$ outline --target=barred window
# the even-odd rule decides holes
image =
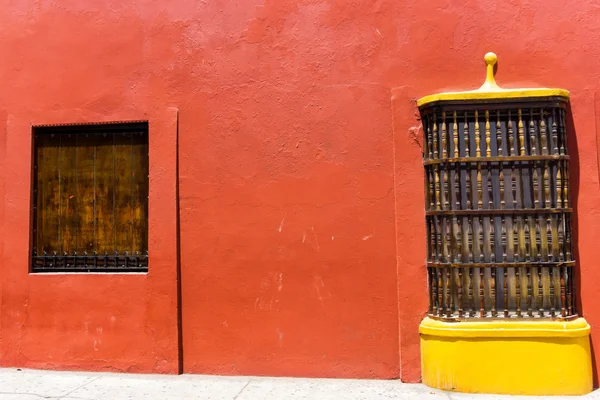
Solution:
[[[573,243],[571,223],[573,209],[570,200],[566,118],[567,100],[560,98],[537,98],[520,101],[470,102],[436,104],[421,106],[421,112],[426,138],[424,157],[426,197],[426,220],[428,235],[429,315],[433,318],[456,321],[472,318],[576,318]]]
[[[148,268],[148,191],[149,184],[148,122],[33,127],[34,146],[33,209],[33,239],[32,272],[145,272]]]

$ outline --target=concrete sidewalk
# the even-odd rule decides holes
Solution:
[[[0,369],[0,400],[35,400],[44,399],[87,400],[96,399],[119,400],[123,399],[142,400],[200,399],[204,400],[217,399],[240,400],[282,400],[286,399],[307,400],[347,400],[431,399],[452,400],[533,399],[537,397],[485,395],[471,395],[438,391],[419,384],[405,384],[398,381],[286,378],[242,377],[229,377],[194,375],[183,375],[179,376],[65,372],[7,369]],[[576,399],[600,399],[600,391],[583,397],[561,397]]]

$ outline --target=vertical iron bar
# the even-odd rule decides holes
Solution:
[[[547,136],[545,116],[545,114],[543,107],[540,111],[539,128],[541,140],[541,144],[542,150],[541,148],[542,155],[548,155],[547,138]]]
[[[479,285],[479,289],[480,311],[480,318],[486,317],[485,316],[485,312],[484,291],[484,269],[483,267],[479,267],[479,276],[480,280]]]
[[[474,291],[474,285],[473,278],[474,268],[469,267],[468,270],[468,277],[469,281],[468,290],[469,312],[469,316],[472,317],[475,315]]]
[[[545,208],[550,208],[551,206],[551,195],[550,188],[551,183],[550,181],[549,168],[548,161],[545,161],[543,166],[544,170],[543,178],[544,182],[544,188],[545,204]]]
[[[521,272],[521,268],[519,267],[515,268],[515,272],[516,276],[515,281],[515,290],[516,296],[515,294],[516,302],[516,313],[517,317],[521,317]]]
[[[536,301],[538,308],[539,315],[540,317],[544,317],[544,313],[543,284],[543,269],[541,265],[538,265],[537,269],[538,277],[538,299],[536,299]]]
[[[565,278],[567,267],[561,266],[560,268],[559,266],[560,276],[560,285],[561,307],[561,315],[562,317],[566,317],[566,295]]]
[[[434,288],[433,279],[433,268],[429,267],[427,268],[428,278],[428,283],[429,301],[429,305],[428,314],[431,315],[433,314],[435,299],[434,301],[435,297],[436,294]]]
[[[485,133],[486,151],[486,155],[487,157],[491,157],[491,134],[489,116],[489,110],[485,110]]]
[[[567,281],[568,287],[567,299],[568,305],[568,313],[571,317],[574,313],[575,308],[574,305],[575,300],[574,285],[574,272],[573,268],[569,267],[567,267],[568,275],[568,283]]]
[[[561,145],[561,154],[568,154],[568,145],[566,127],[566,113],[564,108],[559,108],[559,113],[560,117],[559,121],[560,125]]]
[[[457,158],[459,157],[459,146],[458,133],[457,114],[455,110],[453,113],[453,137],[454,153],[454,157]]]
[[[456,162],[455,166],[454,177],[454,181],[455,203],[455,209],[460,211],[461,207],[461,198],[460,177],[460,164]]]
[[[446,299],[446,316],[451,318],[452,314],[452,306],[453,300],[452,302],[451,287],[451,269],[452,268],[449,267],[445,268],[446,276],[446,289],[445,287],[446,293],[445,297]]]
[[[491,312],[491,316],[496,318],[496,268],[492,266],[490,269],[491,274],[490,285],[489,292],[490,290]]]
[[[436,268],[435,267],[437,276],[438,304],[438,316],[442,317],[443,315],[444,308],[443,307],[443,280],[441,268]]]
[[[481,168],[481,164],[477,162],[477,177],[476,175],[477,183],[477,189],[478,201],[477,206],[478,210],[483,208],[482,183]]]
[[[467,210],[470,210],[472,206],[472,197],[471,176],[471,171],[470,164],[466,163],[466,176],[465,180],[466,194],[466,204]]]
[[[522,117],[522,110],[518,108],[518,124],[519,148],[519,154],[522,156],[526,155],[525,141],[524,134],[524,129]]]
[[[532,275],[531,271],[532,267],[528,266],[524,268],[526,268],[527,280],[527,299],[528,315],[529,317],[533,317],[532,303],[533,295],[533,286]]]
[[[503,164],[501,161],[499,164],[499,179],[500,199],[500,207],[501,209],[505,209],[505,190],[504,173]]]
[[[433,136],[433,155],[436,160],[438,157],[438,132],[436,115],[437,114],[433,113],[433,128],[432,132]]]
[[[508,275],[507,277],[508,268],[504,266],[504,274],[503,279],[504,277],[503,284],[503,292],[504,312],[504,318],[508,318],[509,316],[508,303]]]
[[[458,280],[457,289],[458,311],[458,317],[461,318],[463,317],[463,288],[462,290],[463,282],[463,270],[462,268],[458,268]]]
[[[445,110],[442,113],[442,128],[441,126],[442,133],[442,137],[441,141],[442,147],[442,158],[446,159],[448,154],[447,151],[448,142],[447,135],[446,114]]]
[[[551,317],[555,317],[556,311],[555,285],[555,276],[554,271],[555,267],[551,265],[548,269],[549,273],[549,280],[550,284],[549,288],[550,306],[550,313]]]
[[[492,165],[490,161],[488,164],[487,184],[488,198],[488,209],[494,209],[493,189],[492,170]]]
[[[468,237],[468,262],[473,262],[474,258],[473,253],[473,219],[470,217],[467,218],[468,225],[467,229],[468,229],[467,233]]]
[[[552,152],[555,156],[559,154],[558,145],[557,122],[556,124],[556,111],[557,110],[553,109],[552,114],[552,123],[551,127],[552,143]]]
[[[436,210],[441,210],[441,192],[440,183],[439,166],[435,164],[434,169],[434,176],[435,194]]]
[[[425,121],[427,128],[427,141],[426,139],[427,145],[427,149],[426,154],[428,159],[432,160],[433,158],[433,144],[432,139],[431,122],[430,117],[427,117],[426,121]]]
[[[565,253],[565,257],[566,261],[573,261],[572,254],[572,247],[571,241],[572,235],[571,218],[570,214],[566,214],[565,217],[566,224],[565,228],[566,234],[565,232],[566,240],[565,246],[566,248]]]
[[[502,134],[500,118],[500,113],[501,112],[497,111],[496,131],[497,149],[497,153],[498,157],[503,155],[502,140]]]
[[[435,179],[433,170],[433,166],[428,166],[426,170],[426,173],[428,177],[429,189],[429,194],[428,192],[430,210],[435,210]]]
[[[556,176],[556,207],[558,208],[562,208],[563,206],[563,196],[562,191],[563,193],[562,182],[562,162],[558,161],[556,169],[557,169]]]
[[[477,157],[481,157],[481,148],[480,143],[481,139],[480,134],[480,129],[478,112],[479,111],[475,110],[474,117],[474,122],[475,144],[475,156]]]
[[[532,179],[533,183],[532,190],[532,201],[534,205],[534,208],[539,208],[540,206],[539,197],[538,174],[537,169],[538,169],[537,165],[534,161],[533,164],[533,175]]]
[[[514,138],[513,123],[511,115],[511,111],[509,109],[508,114],[507,129],[507,133],[509,145],[509,149],[508,153],[512,156],[516,155],[515,150]]]
[[[529,128],[529,136],[531,151],[531,155],[537,155],[537,150],[536,141],[537,143],[535,124],[534,120],[533,109],[530,109],[529,117],[530,121]]]
[[[465,157],[469,157],[470,155],[470,151],[469,147],[470,147],[469,139],[470,135],[467,116],[467,112],[465,112],[464,115],[463,134],[463,138],[465,146]]]
[[[449,188],[450,174],[449,168],[447,163],[446,163],[443,168],[442,172],[443,182],[443,194],[444,198],[443,205],[444,210],[450,210],[450,196],[451,196]]]

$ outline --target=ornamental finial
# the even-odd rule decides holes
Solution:
[[[492,52],[485,53],[484,59],[486,64],[486,79],[484,83],[480,89],[491,90],[498,90],[500,89],[495,80],[494,73],[494,67],[496,64],[498,59],[496,54]]]
[[[488,52],[484,57],[486,68],[486,78],[484,83],[477,90],[459,91],[452,91],[434,94],[417,99],[417,104],[420,109],[433,103],[449,101],[474,101],[508,99],[537,98],[542,97],[560,97],[562,101],[568,101],[570,95],[567,90],[555,88],[523,88],[503,89],[496,84],[495,77],[495,68],[497,71],[497,64],[498,58],[496,54],[492,52]]]

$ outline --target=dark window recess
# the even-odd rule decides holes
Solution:
[[[34,127],[33,238],[32,271],[37,272],[144,272],[148,270],[148,176],[149,172],[148,155],[148,125],[145,121],[137,123]]]

